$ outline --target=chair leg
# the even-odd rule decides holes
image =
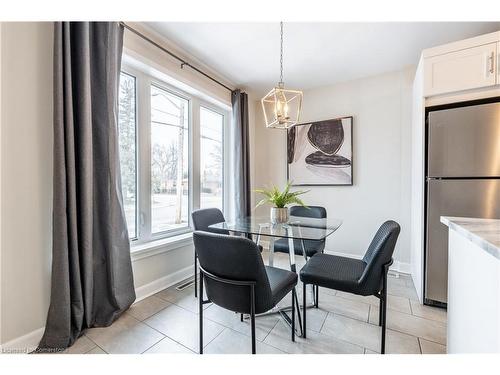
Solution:
[[[256,354],[256,347],[255,326],[255,292],[253,284],[251,287],[251,300],[250,298],[251,306],[251,333],[252,339],[252,354]]]
[[[379,298],[379,326],[382,326],[383,312],[383,306],[382,297],[380,296],[382,298]]]
[[[381,325],[382,329],[381,342],[381,354],[385,354],[386,329],[387,296],[387,275],[388,267],[386,267],[383,277],[382,300],[381,298],[382,310],[382,320]]]
[[[291,309],[292,319],[291,335],[292,342],[295,342],[295,308],[297,297],[295,288],[293,288],[292,293],[292,311]]]
[[[243,314],[240,314],[240,320],[242,323],[244,319]]]
[[[198,282],[197,277],[198,279],[197,266],[197,255],[195,251],[194,258],[194,280],[195,294],[195,298],[197,298],[197,287]]]
[[[303,337],[305,340],[306,336],[306,312],[307,308],[306,299],[307,294],[306,287],[307,286],[306,283],[303,283]]]
[[[203,274],[200,273],[199,292],[200,297],[199,300],[199,353],[203,355],[203,297],[202,299],[203,293]]]
[[[318,308],[319,304],[319,287],[317,284],[315,287],[315,308]]]

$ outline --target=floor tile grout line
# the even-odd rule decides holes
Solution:
[[[400,333],[417,338],[417,339],[421,338],[427,341],[433,342],[433,343],[442,345],[447,346],[443,344],[428,338],[425,338],[420,336],[414,335],[409,333],[393,327],[394,328],[387,328],[387,330],[391,330]],[[370,323],[371,324],[376,326],[376,324]]]
[[[270,334],[279,323],[281,319],[278,319],[271,329],[266,335],[262,341],[263,342],[265,341]]]
[[[417,315],[415,315],[412,313],[408,314],[408,313],[403,311],[392,309],[388,307],[386,308],[389,310],[395,311],[397,312],[408,315],[427,320],[434,322],[442,323],[441,321],[434,319],[425,318]],[[352,299],[343,297],[341,295],[337,295],[335,296],[344,300],[361,303],[369,305],[369,310],[372,307],[379,307],[369,302],[364,302],[357,300]],[[410,311],[412,311],[411,305],[411,301],[409,298],[395,295],[391,295],[393,296],[401,298],[407,299],[410,306]],[[368,316],[368,321],[369,319],[369,314]],[[344,314],[339,314],[342,315]],[[369,311],[370,314],[370,310]]]
[[[390,328],[390,330],[401,333],[417,338],[421,338],[427,341],[433,342],[433,343],[446,346],[446,345],[430,339],[419,336],[414,335],[404,331],[394,328]],[[440,323],[438,321],[432,320],[427,319],[412,315],[410,316],[412,316],[433,322],[437,322]],[[370,324],[374,326],[378,326],[378,324],[374,323],[368,321],[368,324]],[[351,317],[347,316],[346,317],[351,319],[358,320]],[[340,315],[344,316],[346,315],[338,314],[336,315]],[[409,315],[411,314],[407,314],[405,315]],[[446,326],[443,328],[447,328]],[[400,312],[403,314],[405,313]],[[396,310],[391,310],[394,311]]]
[[[339,342],[348,344],[359,348],[364,350],[364,346],[344,340],[332,335],[330,335],[317,331],[313,331],[314,333],[315,334],[328,337],[329,338]],[[276,346],[277,349],[289,354],[295,354],[277,347]],[[305,340],[304,338],[302,343],[308,345],[307,337]],[[275,346],[270,343],[266,342],[264,343],[274,347],[276,347]],[[273,331],[271,330],[270,334]],[[276,326],[272,328],[274,329]],[[307,353],[303,353],[301,354],[305,354]]]
[[[205,348],[217,338],[227,329],[231,329],[231,328],[223,326],[225,328],[223,329],[214,337],[208,342],[205,345],[205,341],[203,347],[204,351],[205,349]]]
[[[197,354],[192,349],[186,346],[180,342],[171,337],[167,335],[145,322],[142,322],[146,325],[157,332],[164,336],[164,337],[154,344],[153,346],[157,344],[165,338],[169,338],[171,340],[188,349],[194,353]],[[148,351],[151,347],[147,349]],[[190,310],[185,310],[188,311]],[[154,315],[156,315],[155,313]]]
[[[331,313],[327,310],[325,310],[327,313],[324,318],[320,328],[319,331],[320,334],[321,332],[321,331],[323,328],[329,313]]]
[[[419,347],[420,353],[421,354],[423,354],[421,343],[420,339],[421,341],[421,339],[419,336],[417,339]]]
[[[223,328],[227,328],[240,333],[246,336],[244,333],[237,331],[230,327],[225,325],[225,324],[214,320],[209,317],[204,316],[203,318],[208,320],[223,327]],[[191,311],[191,310],[184,308],[184,307],[170,301],[165,301],[168,302],[172,305],[174,305],[184,310],[194,314],[198,316],[198,314]],[[144,321],[144,324],[148,325],[148,326],[176,342],[178,342],[169,336],[167,335],[166,335],[152,327],[146,323]],[[205,347],[216,338],[225,330],[223,329],[220,333],[215,336],[210,342],[203,346]],[[161,310],[151,316],[151,317],[158,314],[165,309],[169,307],[167,306]],[[213,306],[214,306],[212,302],[208,307],[203,310],[207,310]],[[263,342],[263,340],[256,340]],[[266,336],[268,335],[270,331],[269,331]],[[189,347],[188,349],[192,351]]]
[[[339,315],[343,317],[346,317],[346,316],[332,312],[328,312],[328,313],[325,317],[325,319],[320,330],[320,331],[314,331],[315,333],[332,338],[339,342],[346,343],[350,345],[353,345],[363,349],[364,348],[366,348],[364,346],[357,343],[354,343],[340,338],[336,336],[327,334],[322,332],[321,331],[322,330],[328,314],[332,314],[332,316],[337,315]],[[354,320],[362,322],[362,321],[355,319],[347,317],[348,318]]]
[[[183,346],[192,351],[196,354],[193,350],[187,347],[173,338],[165,334],[151,326],[145,322],[142,322],[151,328],[158,332],[164,336],[167,337]],[[175,306],[195,315],[199,318],[199,312],[198,314],[191,311],[191,310],[187,309],[182,306],[176,304],[169,301],[166,302],[168,302],[172,305],[176,305]],[[225,330],[223,328],[211,341],[204,345],[204,348],[217,337]],[[204,316],[203,319],[207,319],[225,328],[229,328],[227,327]],[[152,315],[151,317],[158,314],[165,309],[169,307],[168,306],[161,310],[157,313]],[[211,307],[212,306],[207,306],[206,310],[207,309]]]
[[[160,340],[156,342],[152,345],[150,346],[140,353],[140,354],[144,354],[147,351],[153,347],[158,344],[166,338],[166,335],[162,334],[164,337],[160,339]]]
[[[409,314],[405,312],[398,310],[392,309],[388,307],[387,306],[387,310],[391,310],[392,311],[410,316],[432,322],[438,323],[442,325],[444,325],[445,329],[447,327],[447,323],[445,323],[439,320],[427,318],[411,313]],[[412,312],[411,304],[410,302],[410,308]],[[373,324],[375,323],[370,323]]]
[[[391,331],[406,335],[411,337],[416,338],[420,345],[419,339],[424,339],[424,340],[432,342],[436,344],[442,345],[444,345],[439,343],[432,340],[428,340],[428,339],[413,335],[406,332],[400,331],[396,329],[391,328],[387,328],[387,331]],[[339,338],[333,335],[327,335],[326,333],[320,332],[318,332],[324,335],[330,336],[336,339],[336,340],[348,343],[352,345],[355,345],[359,347],[363,347],[365,346],[345,340]],[[333,315],[331,316],[338,315],[352,320],[361,321],[356,319],[349,317],[344,316],[344,315],[332,312],[329,312]],[[372,323],[368,323],[373,326],[379,326],[377,325]],[[377,351],[368,348],[368,349],[376,352]],[[379,355],[380,353],[377,352]]]
[[[413,336],[416,337],[419,339],[425,340],[433,343],[436,344],[446,347],[446,344],[445,344],[432,340],[431,339],[419,336]]]
[[[151,347],[155,345],[161,341],[166,337],[167,337],[165,334],[151,326],[144,321],[142,321],[129,314],[129,316],[133,319],[137,320],[138,323],[141,323],[145,325],[158,333],[162,336],[163,336],[160,340],[156,341]],[[100,348],[108,354],[110,354],[104,350],[104,349],[100,347]],[[142,352],[139,354],[143,354],[145,352]],[[158,314],[156,313],[151,316]],[[95,344],[98,346],[99,346],[97,343]],[[158,312],[161,312],[163,309]],[[95,343],[92,339],[91,341],[92,341]],[[146,349],[147,351],[150,347],[147,349]],[[104,328],[109,328],[107,327],[106,327]],[[147,319],[149,319],[148,317]]]
[[[333,311],[327,310],[323,310],[326,311],[329,313],[335,314],[351,319],[361,322],[366,323],[373,324],[371,323],[370,323],[366,320],[357,318],[352,316],[353,315],[346,315],[345,313]],[[368,321],[369,319],[369,313],[368,315]],[[323,323],[324,325],[324,322]]]
[[[228,328],[232,330],[240,333],[246,336],[251,337],[242,332],[236,330],[229,326],[224,323],[222,323],[213,319],[209,317],[204,317],[204,319],[210,320],[212,322],[222,326],[225,328]],[[257,339],[256,339],[258,341],[262,341]],[[238,314],[240,313],[236,313],[234,314]],[[232,310],[227,310],[230,311]],[[216,306],[215,304],[214,306]],[[207,309],[208,311],[208,308]]]
[[[420,340],[424,340],[432,343],[438,345],[442,346],[446,348],[447,348],[447,344],[443,344],[432,340],[427,339],[429,338],[424,338],[419,336],[417,338]]]
[[[257,340],[256,341],[271,347],[277,350],[278,350],[284,354],[293,354],[276,347],[269,343],[263,341]],[[251,338],[251,336],[248,336],[240,332],[229,327],[226,327],[230,330],[238,334],[240,334],[245,336],[249,338]],[[279,323],[279,321],[278,320],[273,328]],[[259,354],[258,352],[257,354]],[[267,339],[267,336],[266,337]],[[215,341],[215,338],[214,339]]]
[[[95,346],[99,348],[105,352],[106,354],[110,354],[100,346],[93,340],[85,334],[84,334],[86,338],[90,340],[91,342],[95,344]],[[95,347],[86,352],[83,354],[86,354],[95,349]]]

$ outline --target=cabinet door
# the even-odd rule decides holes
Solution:
[[[425,59],[425,74],[424,95],[429,96],[466,90],[491,86],[495,85],[497,80],[497,42],[432,57]]]

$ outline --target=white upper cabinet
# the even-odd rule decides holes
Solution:
[[[498,64],[498,52],[497,54],[498,42],[491,43],[425,58],[424,61],[424,94],[426,97],[436,95],[473,89],[488,87],[500,83],[497,78]]]

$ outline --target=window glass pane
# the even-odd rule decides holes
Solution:
[[[188,159],[189,151],[188,146],[189,102],[181,98],[155,86],[151,86],[151,153],[152,219],[152,233],[156,233],[188,226],[188,198],[189,188]]]
[[[202,107],[200,107],[200,131],[201,135],[200,146],[200,177],[201,185],[200,208],[216,207],[222,210],[223,206],[223,139],[224,119],[223,115]]]
[[[123,199],[126,218],[130,238],[137,238],[136,228],[137,200],[136,165],[136,86],[135,77],[129,75],[121,72],[120,79],[119,104],[119,121],[118,125],[119,135],[119,149]]]

